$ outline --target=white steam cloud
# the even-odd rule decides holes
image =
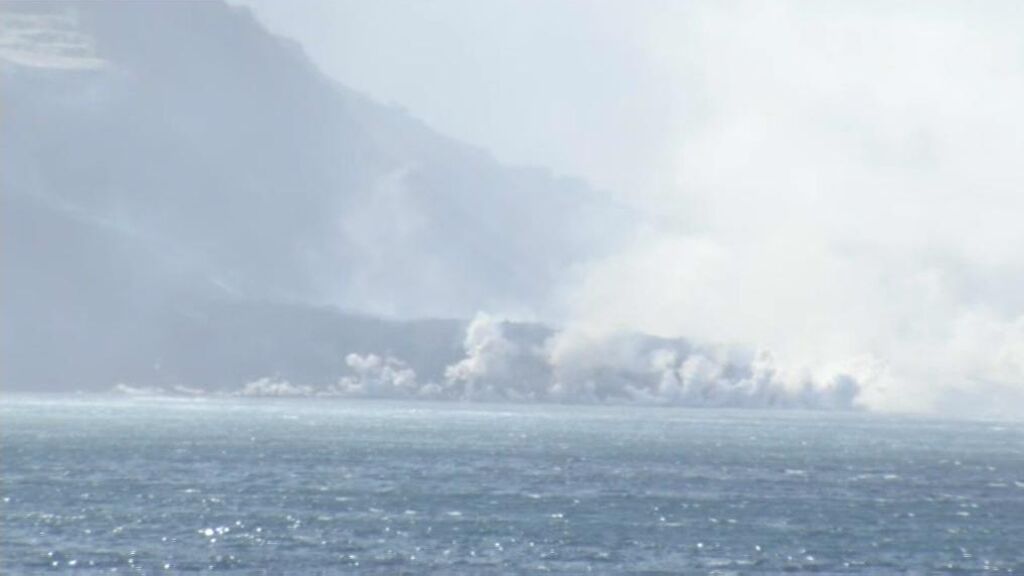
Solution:
[[[464,342],[465,358],[447,367],[445,371],[445,393],[450,396],[468,399],[506,399],[529,400],[535,397],[522,377],[517,378],[516,361],[520,351],[519,347],[505,337],[501,322],[486,314],[479,312],[467,327]]]
[[[288,381],[274,378],[265,377],[248,383],[237,393],[242,396],[265,397],[287,397],[308,396],[314,394],[314,389],[309,386],[292,384]]]
[[[1024,73],[1019,65],[1024,39],[1018,32],[1024,14],[1008,3],[741,3],[742,11],[730,3],[679,4],[651,20],[642,36],[653,65],[680,96],[662,164],[655,169],[667,178],[646,198],[629,197],[652,215],[650,228],[615,255],[587,266],[580,282],[567,286],[563,300],[574,331],[602,333],[624,330],[770,349],[773,382],[782,378],[788,391],[806,375],[845,398],[846,385],[828,375],[838,365],[859,384],[858,402],[871,409],[1019,414],[1024,407],[1024,239],[1021,159],[1024,155]],[[672,376],[665,386],[688,398],[693,388]],[[759,396],[765,378],[758,377],[739,394]]]
[[[553,378],[547,394],[552,398],[569,400],[579,398],[597,401],[624,399],[643,403],[703,407],[854,409],[862,406],[872,387],[879,384],[879,375],[866,366],[835,367],[817,372],[788,372],[779,366],[769,352],[722,346],[693,346],[681,341],[655,341],[626,333],[614,333],[603,336],[589,336],[566,331],[549,340],[548,359]]]
[[[464,357],[449,364],[437,378],[422,379],[404,360],[388,355],[350,353],[345,357],[346,373],[336,383],[323,385],[296,384],[280,377],[265,377],[247,383],[231,394],[249,397],[324,397],[418,399],[472,402],[548,402],[574,404],[646,404],[695,407],[854,409],[865,407],[875,387],[884,383],[884,370],[871,362],[838,366],[816,372],[785,372],[768,352],[725,346],[696,346],[680,339],[663,339],[621,331],[600,335],[572,331],[505,334],[510,324],[489,314],[479,313],[466,327],[463,344]],[[171,395],[202,396],[205,391],[185,388],[140,388],[118,383],[112,392],[133,396]]]
[[[331,392],[346,396],[381,398],[397,398],[413,396],[421,393],[430,394],[430,389],[422,389],[418,386],[416,373],[402,361],[392,357],[383,357],[373,354],[362,355],[351,353],[346,356],[346,364],[354,374],[342,377]]]

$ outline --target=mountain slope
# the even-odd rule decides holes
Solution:
[[[0,5],[0,100],[4,105],[0,148],[0,254],[5,272],[0,279],[0,305],[3,311],[0,375],[6,387],[34,389],[71,387],[102,388],[126,378],[144,381],[163,357],[185,352],[167,337],[183,322],[219,308],[246,315],[263,306],[305,317],[317,310],[359,334],[357,317],[327,310],[323,306],[403,317],[438,316],[467,317],[479,309],[540,310],[569,267],[603,250],[629,215],[600,201],[584,184],[532,169],[506,168],[478,150],[440,136],[399,110],[380,106],[322,76],[294,44],[266,33],[246,10],[215,2],[58,2]],[[240,359],[215,355],[178,359],[182,365],[209,364],[204,380],[255,372]],[[251,334],[193,330],[209,351],[224,339],[243,348]],[[452,355],[460,353],[458,340],[446,339]]]

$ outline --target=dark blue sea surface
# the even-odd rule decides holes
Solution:
[[[809,571],[824,574],[1024,573],[1024,427],[1021,423],[949,421],[861,414],[694,410],[630,407],[492,406],[328,400],[47,398],[7,396],[0,401],[0,472],[2,479],[0,570],[3,574],[100,573],[156,574],[208,571],[244,574],[523,574],[528,573],[765,574]]]

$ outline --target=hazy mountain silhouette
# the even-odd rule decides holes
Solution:
[[[540,308],[569,265],[599,253],[612,242],[609,223],[629,216],[602,201],[583,183],[534,169],[504,167],[480,150],[439,135],[401,110],[379,105],[319,74],[296,45],[266,32],[247,10],[216,2],[3,3],[0,51],[3,127],[0,142],[0,245],[5,272],[0,279],[2,382],[7,389],[107,389],[116,381],[230,387],[268,373],[303,380],[335,379],[348,351],[391,351],[434,373],[462,354],[460,321],[377,321],[370,314],[399,318],[468,317],[478,309]]]

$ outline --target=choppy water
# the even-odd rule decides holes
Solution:
[[[800,571],[848,573],[1024,572],[1024,424],[954,422],[844,414],[730,412],[643,408],[493,407],[301,400],[52,400],[7,398],[0,401],[2,496],[0,568],[4,574],[213,571],[246,574],[421,573],[770,573]]]

